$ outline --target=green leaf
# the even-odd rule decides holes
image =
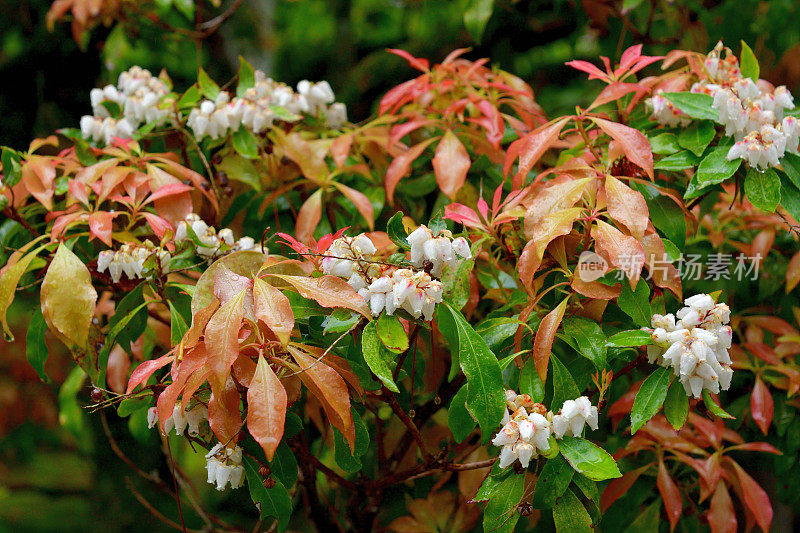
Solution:
[[[621,284],[621,293],[617,300],[620,309],[633,319],[634,323],[638,326],[649,327],[652,315],[649,299],[650,294],[650,290],[646,281],[642,277],[637,284],[635,292],[631,290],[629,282],[623,281]]]
[[[686,241],[686,219],[680,207],[668,197],[659,195],[652,199],[647,201],[647,206],[650,212],[650,220],[656,228],[660,229],[666,238],[670,240],[682,248]]]
[[[565,334],[573,338],[577,344],[579,353],[591,361],[598,371],[603,369],[606,365],[606,337],[599,325],[595,322],[581,317],[568,317],[563,320],[563,329]]]
[[[688,415],[689,403],[688,398],[682,385],[679,380],[675,380],[669,387],[664,405],[664,415],[670,423],[676,430],[681,428],[684,424]]]
[[[528,394],[532,399],[536,403],[542,402],[545,394],[545,388],[537,372],[533,358],[529,358],[520,372],[519,383],[519,391],[524,394]]]
[[[246,477],[251,499],[260,511],[260,518],[263,520],[269,517],[275,517],[278,524],[278,531],[286,531],[292,512],[292,504],[290,496],[282,483],[276,480],[274,486],[269,489],[264,487],[262,478],[258,473],[259,466],[251,457],[245,456],[243,460]]]
[[[130,397],[132,398],[127,398],[120,402],[117,408],[117,415],[124,418],[129,416],[140,409],[147,408],[152,406],[152,402],[151,398],[143,397]]]
[[[21,160],[19,154],[11,148],[6,147],[2,147],[2,155],[1,160],[3,168],[3,179],[2,181],[5,186],[10,188],[16,185],[21,179],[22,174],[21,169]]]
[[[184,336],[189,327],[185,319],[171,301],[168,302],[171,316],[170,325],[171,323],[171,345],[176,346]]]
[[[708,390],[704,389],[702,393],[703,400],[707,408],[711,413],[720,418],[727,419],[735,419],[735,417],[730,414],[721,407],[711,396]]]
[[[33,312],[26,337],[26,356],[28,361],[35,370],[41,379],[46,382],[50,381],[45,372],[45,365],[48,355],[48,351],[45,339],[45,334],[47,330],[47,324],[38,305]]]
[[[553,353],[550,358],[552,368],[553,384],[553,398],[551,402],[551,409],[555,414],[559,411],[566,400],[574,399],[580,396],[580,390],[576,384],[572,375],[569,371]]]
[[[403,211],[398,211],[391,217],[387,223],[387,233],[391,240],[402,250],[410,250],[410,247],[406,239],[407,235],[408,235],[403,224]]]
[[[655,415],[659,411],[663,404],[667,394],[667,390],[669,386],[671,374],[670,370],[662,367],[656,370],[646,378],[641,387],[637,393],[631,413],[631,433],[633,434]]]
[[[779,204],[781,199],[781,185],[779,176],[774,169],[770,168],[763,171],[752,166],[748,171],[745,181],[744,189],[747,199],[755,206],[767,212],[774,212]]]
[[[731,161],[727,160],[727,156],[730,146],[719,146],[710,152],[700,163],[696,174],[693,178],[684,196],[687,198],[692,198],[698,196],[703,192],[712,186],[723,182],[733,176],[741,165],[742,161],[739,157]]]
[[[257,162],[239,155],[231,151],[227,156],[223,157],[221,162],[216,165],[217,169],[224,173],[230,180],[238,181],[250,186],[256,191],[261,192],[262,188],[261,175]],[[236,200],[244,199],[246,205],[253,197],[249,195],[239,195]],[[225,217],[231,217],[230,209]],[[225,221],[221,224],[224,225]]]
[[[255,83],[255,76],[253,67],[245,58],[240,55],[239,58],[238,81],[236,93],[238,97],[242,97],[247,89],[254,87]]]
[[[643,0],[623,0],[622,7],[622,14],[626,14],[633,10],[642,4]]]
[[[298,467],[296,459],[285,440],[289,438],[285,432],[284,437],[284,441],[280,443],[271,462],[269,464],[271,471],[271,475],[276,481],[280,481],[285,487],[291,488],[296,482],[298,475]],[[349,452],[349,445],[346,450]]]
[[[612,347],[636,347],[644,345],[651,344],[652,340],[651,336],[648,332],[640,330],[631,330],[627,331],[622,331],[610,336],[607,342],[607,346]]]
[[[557,500],[567,489],[575,473],[571,465],[560,454],[548,460],[547,460],[536,482],[532,503],[533,507],[539,509],[550,509],[555,505]]]
[[[697,156],[701,156],[714,137],[716,133],[713,123],[707,120],[694,122],[686,128],[681,130],[678,136],[678,141],[681,146],[693,153]]]
[[[653,154],[666,155],[670,155],[678,152],[682,149],[678,143],[676,135],[672,133],[662,133],[648,139],[649,140]]]
[[[399,354],[405,352],[409,347],[409,340],[404,328],[397,316],[384,313],[379,316],[376,325],[376,331],[379,338],[383,344],[389,351]]]
[[[448,411],[448,424],[454,437],[455,443],[460,443],[472,432],[476,425],[476,421],[470,414],[466,407],[467,395],[467,386],[463,385],[453,398]]]
[[[146,308],[141,305],[145,303],[143,293],[145,282],[141,282],[136,288],[126,294],[115,307],[115,311],[109,320],[109,325],[110,331],[118,331],[109,341],[115,340],[130,355],[132,354],[131,349],[131,343],[136,341],[144,332],[147,326],[147,321],[148,313]],[[121,322],[125,322],[124,326],[120,327]]]
[[[781,204],[795,220],[800,220],[800,190],[785,173],[780,172],[779,176],[781,180]]]
[[[323,329],[323,334],[332,334],[339,335],[345,332],[352,330],[360,321],[361,316],[346,309],[336,309],[328,315],[326,324]]]
[[[553,509],[553,515],[556,531],[558,533],[593,533],[592,521],[590,516],[583,505],[571,490],[567,490],[557,503]]]
[[[464,25],[470,33],[477,45],[481,43],[485,27],[492,13],[494,4],[494,0],[470,0],[467,8],[464,14]]]
[[[660,513],[662,502],[661,498],[657,498],[655,502],[650,505],[633,520],[623,533],[653,533],[659,531]]]
[[[693,119],[708,120],[718,120],[719,116],[717,111],[712,107],[713,101],[713,97],[701,93],[679,92],[677,93],[665,93],[664,96],[680,110]]]
[[[599,505],[601,496],[596,482],[593,481],[581,474],[576,473],[571,481],[579,488],[586,498],[597,505]]]
[[[367,428],[355,407],[351,405],[351,413],[353,418],[355,430],[355,445],[352,454],[349,445],[344,438],[343,434],[336,428],[334,428],[334,458],[338,466],[347,472],[353,473],[361,470],[362,466],[361,458],[367,451],[369,447],[369,433]]]
[[[800,155],[795,154],[787,151],[781,161],[782,168],[795,186],[800,190]]]
[[[455,308],[461,310],[469,299],[470,287],[469,275],[474,266],[474,262],[471,258],[470,260],[461,261],[456,269],[447,268],[441,278],[442,286],[445,300]]]
[[[514,474],[507,477],[493,489],[489,497],[489,501],[484,512],[483,525],[484,531],[495,533],[512,533],[519,517],[516,509],[523,497],[525,486],[525,474]]]
[[[673,171],[679,171],[695,167],[700,159],[688,150],[683,150],[672,155],[662,158],[654,164],[654,168],[658,170]]]
[[[195,14],[195,4],[194,0],[172,0],[172,4],[182,13],[187,20],[194,22]]]
[[[392,370],[387,359],[392,355],[385,349],[378,336],[376,329],[375,321],[370,321],[363,329],[361,342],[363,357],[370,369],[384,384],[388,389],[394,392],[400,392],[392,377]]]
[[[440,331],[449,343],[451,351],[457,351],[459,364],[467,379],[468,393],[466,405],[469,411],[478,422],[482,432],[482,439],[484,443],[488,441],[499,424],[505,411],[505,390],[500,367],[497,358],[460,312],[445,302],[436,306],[436,317]]]
[[[517,318],[507,317],[499,317],[497,318],[491,318],[480,321],[476,326],[476,330],[486,342],[492,350],[497,349],[502,343],[511,338],[522,323]]]
[[[75,366],[61,386],[58,394],[59,412],[58,420],[61,425],[70,433],[81,441],[85,438],[90,438],[88,434],[89,428],[84,411],[77,401],[77,394],[83,386],[87,376],[81,368]]]
[[[751,48],[750,48],[743,39],[741,42],[742,48],[740,56],[741,73],[743,77],[751,78],[754,83],[758,81],[760,74],[760,67],[757,59]]]
[[[258,159],[258,141],[252,132],[244,127],[241,127],[234,132],[232,138],[234,148],[238,154],[248,159]]]
[[[304,298],[298,293],[291,291],[286,291],[285,296],[289,299],[294,315],[296,321],[307,321],[309,317],[318,316],[326,316],[329,312],[316,303],[315,301]]]
[[[203,96],[212,101],[216,99],[220,92],[220,88],[208,75],[201,67],[198,73],[198,86]]]
[[[601,481],[621,477],[621,474],[614,459],[605,450],[582,438],[565,436],[559,441],[561,453],[576,471],[595,481]]]

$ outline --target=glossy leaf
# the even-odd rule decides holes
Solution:
[[[376,332],[383,346],[393,353],[402,353],[409,349],[409,340],[404,328],[397,316],[383,313],[376,322]]]
[[[725,483],[718,483],[710,502],[710,506],[708,514],[708,521],[712,533],[736,533],[738,525],[734,506]]]
[[[615,461],[605,450],[582,438],[564,436],[560,441],[560,449],[562,454],[576,471],[595,481],[600,481],[620,477],[621,475]]]
[[[585,508],[581,502],[569,488],[566,491],[553,508],[553,515],[556,531],[558,533],[593,533],[592,520]]]
[[[615,334],[608,338],[606,345],[610,347],[636,347],[653,343],[652,341],[651,335],[647,332],[640,330],[632,330],[628,331],[622,331]]]
[[[683,505],[683,501],[679,490],[672,478],[664,462],[663,458],[660,458],[657,479],[657,486],[665,505],[667,515],[670,525],[670,531],[674,531],[677,523],[682,513]]]
[[[562,496],[567,489],[575,473],[575,471],[569,463],[559,454],[554,457],[547,460],[536,482],[532,503],[533,507],[539,509],[550,509],[555,505],[558,498]]]
[[[373,321],[365,325],[362,333],[361,344],[362,353],[365,361],[371,370],[384,384],[390,390],[397,393],[399,390],[393,379],[392,372],[392,367],[389,362],[392,357],[391,353],[385,348],[380,339],[376,330],[376,323]]]
[[[253,376],[248,387],[247,398],[248,407],[247,414],[247,422],[248,430],[253,437],[261,446],[268,461],[272,461],[276,450],[283,436],[287,404],[287,396],[286,391],[265,357],[259,357]]]
[[[241,328],[244,314],[243,306],[245,294],[244,290],[239,292],[221,306],[217,310],[211,318],[205,328],[205,343],[211,355],[209,363],[212,370],[220,379],[224,380],[228,374],[231,366],[239,353],[239,332]]]
[[[290,284],[305,298],[313,300],[322,306],[328,308],[341,308],[350,309],[359,313],[371,320],[372,315],[364,299],[342,278],[327,275],[316,278],[311,278],[299,276],[276,274],[270,274]]]
[[[266,325],[276,336],[284,347],[288,344],[294,325],[294,315],[290,301],[282,292],[270,285],[262,279],[257,277],[253,281],[254,313],[255,317]]]
[[[42,313],[50,329],[69,345],[84,349],[87,345],[88,335],[97,299],[97,293],[92,285],[90,273],[83,263],[64,243],[60,244],[43,280],[41,288],[41,303]]]
[[[694,122],[687,127],[681,130],[678,135],[678,141],[681,146],[697,156],[701,156],[716,134],[716,130],[710,121],[705,120]]]
[[[525,476],[521,474],[512,474],[506,478],[494,488],[489,497],[489,501],[484,511],[483,522],[484,530],[500,533],[512,533],[519,518],[516,508],[523,498],[525,486]]]
[[[760,69],[758,61],[752,50],[743,39],[741,42],[741,52],[740,56],[741,72],[742,76],[752,79],[753,82],[757,82],[760,74]]]
[[[287,490],[280,481],[276,481],[275,486],[269,489],[264,487],[263,480],[258,472],[259,468],[256,462],[246,455],[243,460],[246,478],[251,498],[259,511],[259,515],[262,520],[272,517],[276,518],[278,525],[277,529],[281,532],[286,531],[292,512],[292,502]]]
[[[458,192],[464,184],[471,163],[467,150],[452,130],[447,130],[437,146],[432,163],[437,182],[442,192],[451,199],[455,199]]]
[[[618,143],[629,160],[643,169],[652,180],[654,176],[653,156],[650,144],[647,138],[640,131],[625,125],[599,118],[594,117],[590,119],[601,129]]]
[[[635,238],[642,239],[649,222],[649,209],[644,197],[641,193],[632,189],[616,178],[610,175],[605,178],[605,186],[608,214],[616,221],[624,225]]]
[[[735,417],[731,415],[720,406],[711,396],[708,390],[704,388],[702,395],[705,404],[709,411],[716,416],[725,419],[735,419]]]
[[[460,443],[473,431],[476,426],[476,421],[469,412],[466,406],[467,396],[468,392],[467,385],[463,385],[458,391],[451,402],[448,412],[448,425],[452,433],[456,443]]]
[[[505,392],[500,367],[496,357],[460,312],[445,302],[436,306],[436,319],[442,335],[447,339],[451,350],[457,352],[459,364],[467,379],[468,392],[466,406],[481,427],[483,443],[488,441],[499,424],[505,410]]]
[[[577,345],[579,353],[591,361],[598,371],[603,369],[606,365],[606,337],[599,325],[595,322],[581,317],[568,317],[563,320],[564,334],[573,338]]]
[[[637,393],[631,413],[631,433],[633,434],[653,417],[661,408],[667,395],[667,390],[669,386],[671,375],[670,369],[664,368],[658,368],[646,378],[641,387]]]
[[[682,428],[687,418],[689,407],[689,400],[680,381],[676,379],[669,387],[666,398],[664,402],[664,415],[670,423],[676,430]]]
[[[559,305],[548,313],[542,320],[537,331],[533,346],[532,357],[538,374],[542,383],[547,382],[547,371],[551,353],[551,349],[565,312],[569,298],[567,297],[561,301]]]
[[[739,464],[732,460],[728,461],[733,467],[739,480],[746,505],[752,513],[757,523],[764,533],[769,531],[773,516],[773,510],[767,494],[761,486],[750,476],[743,470]]]
[[[633,319],[634,323],[638,326],[649,327],[652,314],[649,300],[650,290],[645,280],[640,280],[636,287],[635,291],[632,291],[627,283],[622,283],[622,291],[617,301],[620,309]]]
[[[712,107],[713,101],[713,97],[701,93],[679,92],[677,93],[666,93],[663,95],[681,111],[691,118],[702,120],[718,120],[719,116],[717,111]]]
[[[48,354],[48,349],[45,340],[45,335],[47,331],[47,325],[40,310],[33,310],[26,337],[26,358],[42,380],[46,382],[50,381],[45,372],[45,365]]]
[[[772,422],[774,410],[774,404],[772,396],[769,390],[759,376],[757,376],[751,395],[750,402],[750,407],[752,418],[764,435],[767,435],[769,427]]]
[[[545,388],[543,383],[540,378],[536,369],[535,363],[532,359],[528,359],[520,372],[519,385],[519,389],[520,393],[529,395],[535,403],[542,402],[545,395]]]
[[[553,383],[553,396],[550,407],[555,414],[560,410],[563,404],[567,400],[574,399],[580,396],[580,391],[572,375],[563,363],[554,355],[549,358],[553,368],[553,373],[552,377]]]
[[[781,200],[781,186],[780,179],[774,169],[770,168],[763,171],[753,167],[748,170],[744,184],[744,188],[747,199],[755,206],[767,212],[774,212]]]

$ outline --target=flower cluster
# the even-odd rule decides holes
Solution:
[[[721,123],[725,125],[727,135],[733,137],[736,141],[727,154],[728,160],[743,159],[752,166],[764,168],[777,166],[787,150],[796,152],[800,139],[800,124],[795,117],[784,116],[785,111],[794,109],[793,96],[784,85],[770,90],[766,85],[758,84],[749,78],[742,77],[737,58],[726,48],[726,58],[721,57],[723,48],[720,42],[707,57],[704,64],[710,80],[700,80],[692,86],[691,92],[707,94],[713,97],[712,107],[718,111]]]
[[[410,253],[410,261],[415,267],[420,268],[427,262],[431,263],[430,274],[437,278],[441,277],[445,264],[452,269],[458,268],[460,261],[472,258],[471,250],[468,242],[463,236],[453,239],[451,234],[448,230],[444,230],[434,237],[432,232],[426,225],[421,225],[408,236],[407,240],[411,248]]]
[[[464,238],[452,239],[449,234],[434,238],[430,230],[423,225],[407,237],[411,247],[411,263],[417,268],[424,267],[426,261],[431,263],[430,272],[382,264],[376,260],[376,247],[364,233],[354,237],[340,237],[334,240],[326,252],[320,266],[324,273],[347,278],[349,284],[367,301],[374,316],[380,315],[384,310],[391,316],[397,309],[403,309],[415,318],[423,317],[427,320],[432,320],[436,303],[442,302],[443,290],[441,282],[433,277],[440,277],[445,264],[456,268],[460,261],[471,256],[469,245]]]
[[[226,252],[233,251],[251,250],[263,253],[262,244],[257,244],[253,238],[246,236],[234,241],[233,232],[228,228],[224,228],[218,231],[204,222],[198,215],[191,213],[183,221],[179,222],[174,239],[177,244],[192,240],[189,234],[190,227],[200,243],[197,247],[197,254],[207,258],[213,258]]]
[[[699,398],[705,388],[713,393],[728,389],[732,378],[731,360],[728,352],[732,339],[732,330],[727,324],[730,317],[730,308],[724,303],[715,304],[714,298],[706,294],[698,294],[685,300],[685,306],[674,315],[652,315],[652,328],[645,328],[651,335],[654,344],[648,346],[647,352],[649,361],[674,370],[674,374],[678,377],[688,395]]]
[[[203,404],[198,404],[184,412],[179,404],[175,406],[172,414],[165,422],[165,430],[167,434],[174,428],[177,435],[183,435],[188,426],[188,435],[193,436],[199,436],[201,425],[208,420],[208,410]],[[148,427],[151,429],[155,427],[158,422],[158,415],[155,407],[151,407],[148,411]]]
[[[115,137],[130,138],[142,123],[160,123],[168,117],[169,109],[161,104],[170,91],[169,86],[164,81],[136,65],[120,75],[116,86],[108,85],[101,89],[97,87],[90,92],[93,115],[85,115],[80,122],[81,130],[83,137],[98,142],[102,140],[105,144],[110,144]],[[110,108],[119,107],[122,116],[112,116]]]
[[[145,262],[150,256],[155,256],[160,266],[161,273],[168,273],[171,256],[166,250],[154,246],[149,240],[145,240],[143,244],[129,243],[123,244],[119,250],[107,250],[99,253],[97,261],[97,271],[101,273],[107,270],[112,279],[113,283],[118,283],[124,273],[131,280],[144,278]]]
[[[597,407],[592,406],[588,398],[583,396],[574,400],[566,400],[559,414],[552,414],[543,404],[534,402],[528,394],[518,394],[511,390],[506,390],[506,412],[503,419],[503,426],[492,441],[493,445],[502,447],[499,458],[499,468],[505,468],[517,460],[526,469],[530,460],[540,454],[547,456],[551,449],[551,438],[562,438],[570,429],[573,436],[580,436],[586,423],[595,431],[598,426]]]
[[[660,125],[671,127],[688,125],[692,120],[665,97],[663,89],[658,89],[655,93],[646,103],[650,110],[653,117]]]
[[[199,107],[192,109],[188,117],[187,123],[198,140],[206,136],[215,139],[221,138],[243,126],[257,135],[273,125],[274,120],[291,121],[299,120],[301,113],[324,116],[329,127],[339,129],[346,121],[346,107],[341,103],[334,103],[335,96],[329,84],[325,81],[314,83],[304,80],[297,84],[297,92],[284,83],[276,82],[260,71],[255,71],[255,86],[247,89],[241,97],[231,97],[227,92],[221,91],[214,101],[204,100]]]
[[[245,475],[242,463],[242,449],[238,446],[231,448],[226,447],[222,443],[218,443],[206,455],[207,482],[216,485],[217,490],[221,491],[225,489],[226,485],[230,483],[231,488],[235,489],[243,486]]]

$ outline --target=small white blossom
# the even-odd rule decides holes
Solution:
[[[437,278],[441,277],[445,265],[452,269],[456,269],[462,261],[472,257],[468,241],[462,237],[454,239],[449,231],[445,230],[435,237],[427,226],[421,225],[407,236],[407,240],[411,248],[410,255],[410,261],[415,267],[421,268],[427,260],[432,264],[431,275]]]
[[[688,125],[692,120],[682,112],[663,95],[663,90],[659,89],[646,103],[656,121],[663,126],[681,126]]]
[[[581,435],[585,425],[588,424],[592,430],[598,429],[598,412],[596,406],[592,406],[590,401],[587,396],[582,396],[574,400],[566,400],[563,405],[559,414],[553,416],[552,421],[553,431],[557,438],[562,438],[569,430],[573,436],[577,437]]]
[[[191,241],[188,229],[192,230],[200,242],[196,249],[198,255],[208,258],[213,258],[230,251],[250,250],[265,253],[260,243],[256,244],[252,237],[244,237],[235,241],[232,230],[225,228],[219,230],[207,225],[198,215],[191,213],[182,221],[177,226],[174,238],[176,243]]]
[[[100,252],[97,261],[97,271],[101,273],[107,270],[112,279],[113,283],[118,283],[123,275],[132,280],[144,278],[144,262],[151,256],[155,256],[160,266],[161,273],[168,273],[171,256],[166,250],[154,246],[149,240],[145,240],[143,244],[129,243],[123,244],[118,251],[108,250]]]
[[[171,415],[165,422],[165,430],[167,434],[174,428],[177,435],[183,435],[187,428],[189,436],[199,436],[201,425],[208,420],[208,409],[203,405],[197,404],[184,411],[182,410],[180,405],[175,406]],[[157,411],[155,407],[151,407],[148,411],[148,427],[151,429],[157,425],[158,421]]]
[[[218,443],[206,455],[207,463],[206,467],[207,471],[207,482],[216,485],[217,490],[222,491],[229,484],[234,489],[241,487],[244,483],[245,472],[242,463],[242,451],[240,447],[236,446],[232,448],[225,447],[222,443]]]
[[[653,315],[651,324],[653,328],[644,328],[651,333],[654,344],[647,347],[648,361],[672,369],[674,374],[678,377],[688,395],[699,398],[705,388],[714,394],[729,388],[733,373],[729,351],[732,339],[732,330],[728,324],[730,317],[730,308],[724,303],[715,303],[711,295],[699,294],[686,299],[685,306],[674,315]]]

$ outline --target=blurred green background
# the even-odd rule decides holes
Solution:
[[[161,0],[136,2],[141,9],[155,10],[162,25],[135,14],[93,28],[76,43],[67,20],[49,30],[46,23],[49,0],[0,0],[0,144],[24,150],[34,137],[47,135],[62,127],[76,127],[80,116],[89,112],[89,89],[114,81],[119,73],[135,63],[156,72],[165,67],[180,91],[193,82],[200,64],[221,83],[232,77],[241,55],[276,79],[292,84],[302,79],[329,80],[339,99],[347,104],[352,121],[364,120],[376,109],[378,99],[390,88],[416,74],[403,61],[384,50],[399,47],[437,62],[456,47],[471,47],[468,58],[486,57],[530,83],[546,113],[553,115],[589,102],[601,87],[563,64],[573,58],[596,60],[599,55],[615,57],[630,44],[643,43],[646,55],[662,54],[676,47],[706,51],[721,38],[738,53],[741,38],[748,42],[760,59],[762,76],[797,92],[800,88],[800,5],[794,0],[661,1],[657,0],[512,1],[508,0],[244,0],[229,21],[201,42],[179,31],[166,31],[164,25],[186,29],[225,10],[234,0],[217,7],[190,0]],[[10,315],[17,318],[17,342],[0,345],[0,531],[157,531],[170,529],[152,516],[155,511],[174,519],[178,514],[171,497],[135,473],[111,448],[105,429],[119,442],[119,451],[155,479],[171,479],[155,431],[148,432],[141,416],[121,422],[110,409],[106,429],[101,418],[80,408],[89,402],[86,388],[69,375],[69,359],[54,343],[47,369],[54,383],[41,383],[24,358],[26,299],[18,298]],[[255,514],[245,490],[216,493],[204,480],[202,457],[174,441],[173,451],[212,509],[233,523],[247,525]],[[187,510],[187,526],[198,529],[204,522]],[[137,499],[155,502],[149,513]]]

